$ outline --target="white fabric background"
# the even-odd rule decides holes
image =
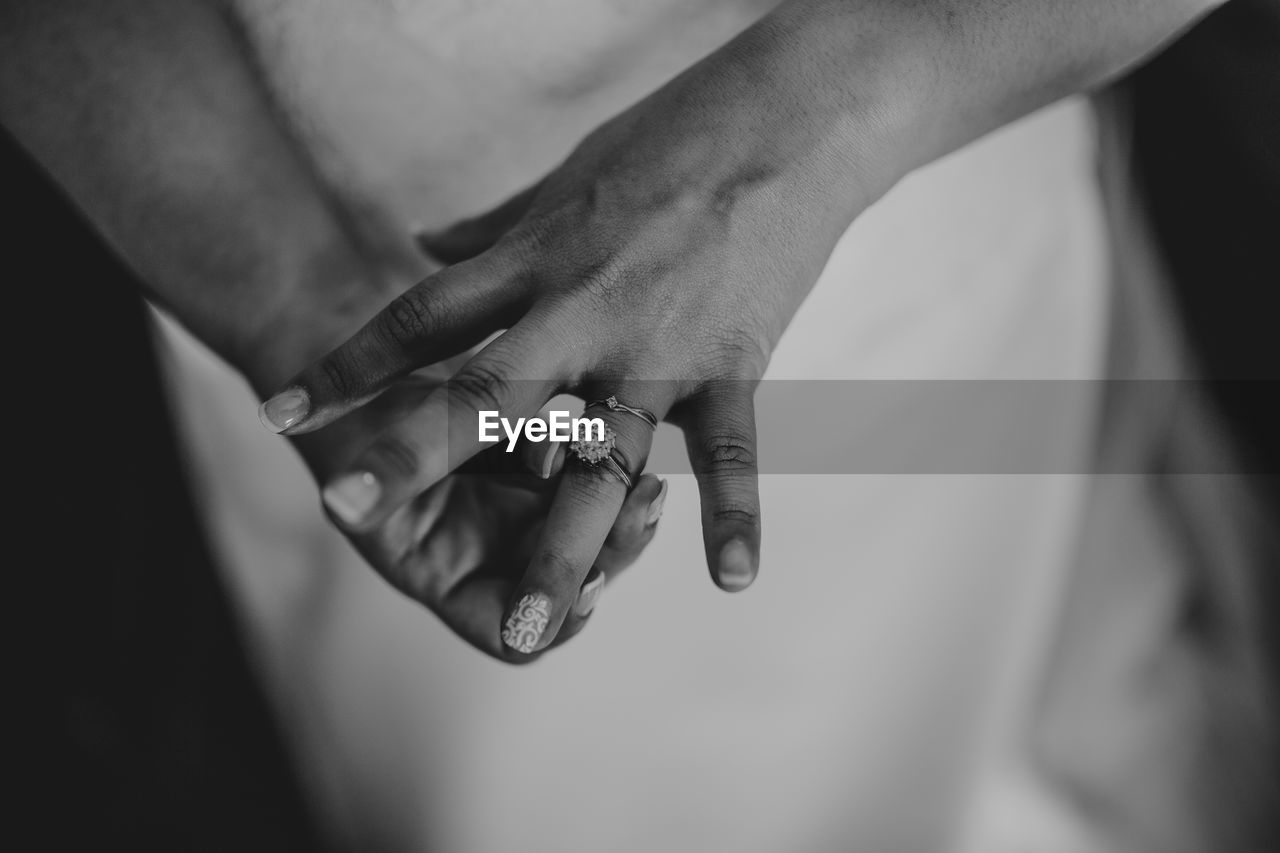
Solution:
[[[322,521],[313,484],[284,442],[260,429],[248,389],[178,329],[164,325],[172,349],[171,378],[216,543],[273,696],[329,821],[351,840],[406,850],[476,851],[836,850],[1078,853],[1090,849],[1055,803],[1007,766],[1008,744],[1027,710],[1077,531],[1084,481],[1076,476],[769,476],[762,481],[766,534],[761,576],[754,589],[736,597],[717,592],[705,576],[693,479],[674,477],[660,533],[640,564],[607,590],[590,628],[574,643],[530,669],[508,669],[471,650],[379,580]],[[1093,134],[1087,105],[1072,101],[1040,113],[911,176],[852,227],[778,349],[768,375],[777,378],[1093,378],[1101,372],[1107,300],[1106,253],[1093,174]],[[1067,454],[1088,454],[1095,412],[1084,407],[1058,418],[1052,433]],[[868,413],[867,423],[891,430],[900,412]]]

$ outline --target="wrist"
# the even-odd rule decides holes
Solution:
[[[774,175],[778,186],[792,186],[805,193],[804,203],[813,204],[819,192],[845,217],[844,226],[910,171],[933,157],[927,123],[938,91],[938,63],[931,58],[933,37],[916,37],[897,13],[866,14],[870,3],[857,4],[793,0],[775,10],[707,60],[708,70],[728,93],[721,114],[743,116],[738,123],[743,143],[712,172],[722,194]]]

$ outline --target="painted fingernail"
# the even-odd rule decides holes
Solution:
[[[322,493],[323,500],[330,511],[346,524],[353,525],[361,523],[377,503],[381,495],[381,486],[376,476],[369,472],[354,472],[340,477],[326,486]]]
[[[533,652],[546,629],[548,623],[551,601],[542,593],[529,593],[524,595],[508,617],[501,633],[502,641],[509,647],[516,651],[527,654]]]
[[[720,552],[718,562],[718,576],[721,584],[724,588],[734,591],[743,589],[752,582],[752,563],[750,551],[745,543],[738,539],[732,539],[723,546]]]
[[[572,612],[578,617],[585,618],[593,611],[603,589],[605,581],[605,575],[597,568],[593,568],[582,587],[572,608]]]
[[[548,441],[548,447],[544,457],[540,474],[543,479],[549,479],[553,474],[557,457],[563,446],[562,442]]]
[[[661,482],[661,487],[659,492],[652,501],[649,506],[646,521],[646,526],[650,526],[656,523],[660,518],[662,514],[668,490],[668,481],[664,479]]]
[[[301,388],[289,388],[268,399],[259,407],[259,419],[265,427],[275,433],[280,433],[302,420],[308,413],[310,400],[307,392]]]

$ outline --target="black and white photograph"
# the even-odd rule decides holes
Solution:
[[[1280,853],[1280,413],[1280,201],[1280,0],[0,0],[0,175],[10,367],[7,566],[18,616],[6,704],[15,712],[11,850],[330,853]]]

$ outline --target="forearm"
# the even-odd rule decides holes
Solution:
[[[912,119],[909,136],[917,144],[902,146],[906,170],[943,155],[985,133],[1060,98],[1100,86],[1143,59],[1223,0],[921,0],[911,3],[880,1],[879,7],[892,7],[897,14],[886,14],[884,36],[892,46],[888,50],[905,52],[914,44],[914,58],[926,68],[918,84],[927,93]],[[833,15],[847,27],[857,27],[860,16],[854,3],[826,3],[815,6],[815,16]]]
[[[390,297],[355,298],[379,286],[336,217],[320,185],[282,127],[238,46],[233,30],[214,5],[198,0],[49,1],[0,3],[0,120],[69,194],[146,283],[151,297],[170,309],[203,340],[265,388],[351,330],[342,313],[366,311]],[[323,326],[326,316],[338,327],[327,333]],[[289,338],[314,334],[314,344]]]
[[[743,104],[756,103],[742,129],[755,150],[729,166],[744,175],[774,169],[795,171],[796,160],[817,164],[812,183],[831,188],[851,201],[845,212],[851,217],[908,172],[1061,97],[1100,86],[1149,54],[1223,0],[789,0],[707,62],[741,91]]]

